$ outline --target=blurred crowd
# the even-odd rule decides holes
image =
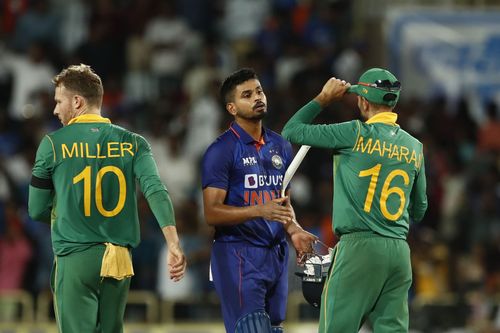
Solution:
[[[161,176],[174,202],[178,227],[189,264],[187,278],[175,287],[167,277],[162,235],[145,200],[140,198],[140,219],[142,223],[142,244],[132,252],[136,275],[132,280],[132,289],[149,290],[168,300],[203,300],[214,295],[208,279],[208,270],[212,230],[203,222],[199,166],[205,147],[229,126],[230,118],[220,104],[217,93],[221,79],[241,66],[253,67],[258,73],[268,98],[268,114],[265,125],[278,132],[291,115],[319,92],[327,78],[333,75],[354,83],[370,63],[370,46],[364,39],[351,39],[352,1],[293,0],[2,0],[0,20],[0,290],[24,289],[35,295],[48,290],[53,257],[50,242],[50,226],[30,220],[27,214],[27,195],[36,149],[43,135],[61,126],[52,112],[54,106],[52,77],[68,64],[87,63],[103,78],[105,91],[102,111],[112,122],[142,134],[151,144]],[[411,226],[409,242],[413,252],[414,285],[411,290],[412,307],[446,302],[464,309],[463,324],[483,330],[500,327],[500,119],[498,106],[493,101],[485,106],[487,121],[479,124],[472,119],[465,99],[452,103],[444,96],[430,96],[426,100],[405,99],[403,81],[403,97],[396,109],[400,126],[424,142],[429,209],[422,223]],[[315,149],[308,154],[293,181],[292,200],[300,223],[331,247],[337,241],[331,230],[332,184],[332,151]],[[323,123],[346,121],[358,117],[355,97],[348,97],[323,113],[318,121]],[[301,288],[291,275],[291,289]],[[0,321],[9,314],[8,309],[0,310]]]

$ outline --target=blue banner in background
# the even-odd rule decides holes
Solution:
[[[484,108],[487,103],[494,102],[500,105],[500,11],[480,12],[444,11],[417,9],[395,9],[388,12],[386,31],[389,53],[390,67],[402,82],[404,92],[401,98],[432,98],[436,96],[445,96],[452,107],[460,98],[466,98],[474,118],[481,123],[484,119]]]

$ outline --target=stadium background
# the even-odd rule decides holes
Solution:
[[[105,90],[103,113],[116,123],[143,134],[151,143],[163,179],[173,198],[182,243],[189,261],[187,277],[179,284],[172,284],[165,276],[163,239],[146,202],[141,198],[142,243],[133,253],[135,270],[126,317],[126,332],[223,332],[217,298],[207,278],[211,231],[203,222],[198,162],[205,148],[231,121],[216,100],[220,79],[240,66],[250,66],[257,70],[269,100],[269,114],[264,123],[279,132],[291,114],[316,94],[327,78],[333,75],[353,82],[367,67],[386,67],[396,73],[403,85],[402,99],[397,107],[400,125],[421,140],[425,146],[429,209],[423,222],[412,226],[409,241],[412,251],[414,282],[410,292],[411,328],[413,332],[500,332],[500,59],[500,2],[496,0],[400,0],[171,0],[0,0],[0,332],[55,332],[48,281],[52,262],[49,226],[29,220],[26,207],[28,185],[36,148],[43,134],[61,127],[57,119],[52,116],[53,98],[52,76],[69,63],[89,63],[103,79]],[[331,152],[315,149],[310,152],[293,181],[293,202],[301,224],[331,246],[336,241],[331,231]],[[315,332],[318,312],[303,302],[299,280],[292,274],[298,269],[290,263],[290,298],[286,328],[288,332]],[[344,121],[358,116],[354,96],[322,113],[321,122]]]

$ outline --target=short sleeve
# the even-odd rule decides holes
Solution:
[[[229,186],[229,177],[231,168],[233,164],[234,148],[235,150],[234,143],[230,143],[218,140],[207,149],[203,157],[202,164],[202,188],[213,187],[227,190]]]

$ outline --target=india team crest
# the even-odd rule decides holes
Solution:
[[[280,156],[278,155],[273,155],[271,160],[273,165],[276,169],[281,169],[283,166],[283,162]]]

